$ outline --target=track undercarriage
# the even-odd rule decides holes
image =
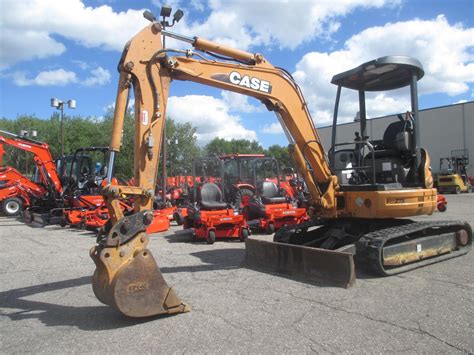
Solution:
[[[366,220],[362,219],[341,219],[339,220],[324,220],[312,221],[293,226],[284,227],[275,234],[273,243],[252,240],[248,240],[246,264],[250,267],[291,275],[299,275],[311,282],[332,284],[336,286],[350,287],[355,282],[355,270],[364,271],[382,276],[393,275],[466,254],[470,251],[472,243],[472,230],[468,223],[461,221],[441,221],[417,222],[407,219]],[[261,260],[267,261],[264,266]]]

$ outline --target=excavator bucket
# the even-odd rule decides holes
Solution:
[[[243,266],[260,271],[282,274],[301,281],[317,284],[349,288],[354,284],[356,276],[354,262],[352,253],[335,251],[281,243],[252,239],[246,239],[246,258]]]
[[[104,238],[102,242],[91,249],[90,255],[96,265],[96,269],[94,273],[92,283],[94,292],[99,301],[115,308],[123,314],[129,317],[147,317],[156,315],[182,313],[190,310],[188,306],[182,303],[174,291],[165,281],[150,250],[146,248],[148,237],[144,231],[140,231],[124,243],[120,243],[123,239],[124,224],[120,222],[108,233],[110,238]]]

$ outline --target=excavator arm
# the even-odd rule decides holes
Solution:
[[[119,64],[120,77],[115,110],[111,150],[117,152],[120,146],[120,140],[130,87],[133,86],[135,98],[135,180],[137,185],[145,189],[152,189],[155,184],[158,161],[165,118],[169,87],[172,80],[190,81],[254,97],[264,103],[269,110],[274,111],[283,127],[292,146],[299,170],[306,180],[315,207],[324,211],[327,216],[335,214],[335,191],[337,187],[337,178],[332,174],[319,137],[313,123],[304,98],[298,86],[286,71],[272,66],[263,56],[225,47],[213,42],[199,38],[187,39],[196,48],[205,53],[213,53],[226,56],[237,62],[229,62],[210,60],[197,53],[162,49],[161,38],[161,31],[158,24],[154,23],[140,32],[127,44]],[[241,62],[246,61],[246,66]]]
[[[225,47],[203,39],[192,39],[194,47],[205,53],[213,53],[231,58],[234,62],[209,60],[200,54],[195,55],[190,51],[180,51],[163,49],[161,37],[164,32],[156,22],[145,28],[127,43],[118,66],[120,75],[117,94],[111,143],[110,166],[119,150],[124,119],[127,110],[129,94],[132,89],[135,97],[135,131],[134,176],[135,186],[105,186],[103,193],[112,220],[90,253],[97,267],[93,279],[93,290],[100,301],[116,308],[125,315],[136,317],[183,312],[188,310],[164,280],[151,253],[147,248],[148,238],[145,232],[153,217],[151,210],[153,201],[170,84],[172,80],[187,80],[255,97],[276,113],[292,144],[299,170],[307,182],[315,209],[329,216],[335,215],[335,192],[337,188],[337,179],[332,175],[321,144],[301,91],[288,73],[271,65],[263,56]],[[134,197],[134,214],[125,217],[119,205],[119,197]]]

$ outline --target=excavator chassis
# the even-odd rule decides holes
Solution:
[[[354,284],[356,277],[356,269],[382,276],[390,276],[463,255],[470,251],[472,244],[472,231],[469,223],[458,221],[446,221],[416,222],[404,219],[386,220],[347,220],[309,222],[294,226],[285,227],[276,233],[273,242],[250,239],[246,242],[246,255],[245,266],[262,271],[283,274],[307,282],[348,288]]]
[[[146,248],[149,240],[145,229],[153,222],[153,212],[144,210],[130,216],[126,216],[120,220],[103,235],[98,238],[98,244],[90,250],[90,256],[96,265],[96,269],[94,273],[92,282],[94,294],[103,303],[113,307],[123,314],[129,317],[146,317],[158,315],[181,313],[189,311],[189,307],[182,303],[174,291],[165,281],[150,250]]]

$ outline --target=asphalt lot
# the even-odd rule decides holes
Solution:
[[[182,300],[191,305],[192,311],[185,314],[141,320],[127,319],[96,300],[89,283],[95,267],[87,252],[95,243],[94,235],[88,232],[52,226],[43,229],[31,228],[17,220],[0,217],[0,353],[62,353],[105,352],[135,353],[139,352],[220,353],[293,353],[326,352],[376,353],[381,352],[474,352],[474,253],[389,278],[360,277],[351,289],[319,287],[239,267],[244,258],[244,244],[237,242],[191,243],[189,235],[176,226],[166,233],[153,235],[149,246],[169,284],[173,286]],[[474,194],[448,195],[448,211],[421,218],[464,219],[474,225]]]

